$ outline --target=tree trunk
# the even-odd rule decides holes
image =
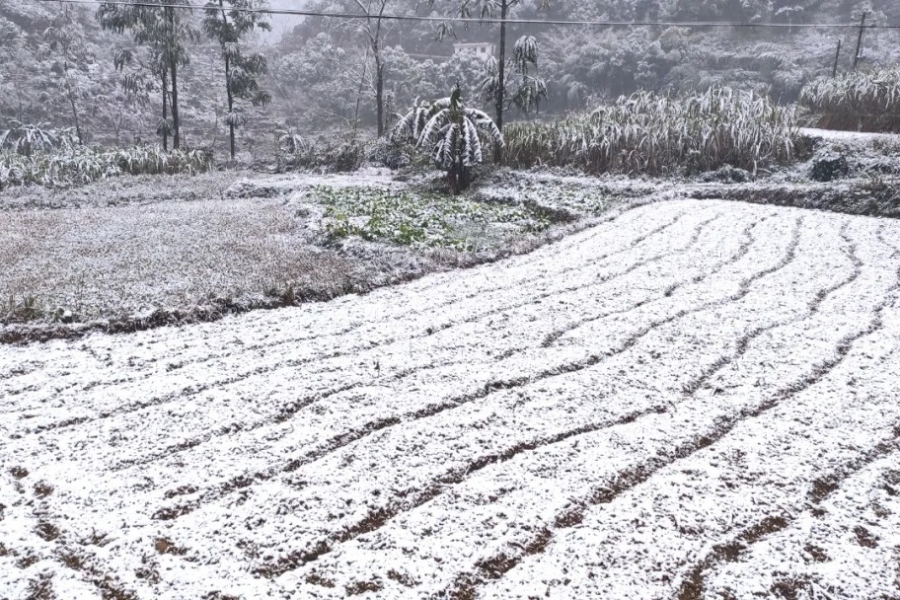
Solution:
[[[79,117],[73,95],[70,88],[68,98],[70,102],[78,141],[79,145],[83,145],[83,140]]]
[[[233,98],[230,80],[230,75],[226,75],[228,80],[227,88],[228,106],[229,114],[231,117],[229,120],[229,133],[230,155],[233,161],[235,158],[235,127],[232,112],[233,114]],[[229,60],[226,56],[225,60],[226,66],[226,73],[229,73]]]
[[[371,33],[371,27],[369,26],[370,37],[376,65],[376,113],[378,137],[380,138],[384,135],[385,131],[384,98],[384,73],[385,67],[382,52],[381,35],[382,19],[387,4],[387,0],[381,0],[379,13],[377,17],[376,25],[374,34]],[[365,12],[369,13],[368,8]]]
[[[501,133],[503,129],[503,119],[505,96],[505,63],[506,41],[506,21],[509,5],[507,0],[501,0],[501,12],[500,35],[498,66],[498,86],[495,105],[496,113],[496,124]],[[501,146],[494,144],[494,162],[501,163],[503,159],[503,150]]]
[[[469,188],[471,181],[471,172],[469,167],[465,166],[461,158],[454,161],[447,174],[448,186],[452,194],[456,195]]]
[[[69,67],[68,63],[69,57],[69,49],[68,38],[66,34],[65,38],[64,55],[64,76],[66,80],[66,86],[68,99],[70,103],[73,115],[73,118],[79,145],[83,145],[83,139],[78,114],[70,81],[68,77],[69,71]],[[71,25],[69,18],[69,6],[65,5],[65,16],[67,26]]]
[[[229,131],[229,141],[230,155],[232,162],[235,158],[235,127],[233,119],[233,96],[231,75],[230,68],[230,59],[223,41],[222,48],[225,68],[226,90],[229,118],[228,117]],[[223,26],[227,30],[228,24],[226,11],[224,9],[224,0],[219,0],[219,4],[221,11]]]
[[[353,127],[355,133],[359,125],[359,112],[363,89],[367,75],[368,59],[368,53],[370,49],[370,45],[365,45],[366,52],[363,61],[363,69],[356,99]]]
[[[168,151],[168,129],[167,125],[168,109],[167,101],[168,95],[166,72],[164,68],[162,75],[162,112],[163,128],[162,132],[163,140],[163,147],[164,151]]]
[[[233,97],[230,74],[230,60],[226,55],[225,59],[226,79],[227,82],[226,87],[229,114],[232,118],[229,118],[229,134],[230,154],[231,160],[235,160],[235,127],[233,117]]]
[[[379,138],[383,136],[385,128],[384,125],[384,65],[381,58],[380,52],[376,51],[375,57],[376,63],[376,101],[377,123],[377,132]]]
[[[177,61],[173,60],[171,61],[172,85],[172,106],[173,128],[173,149],[178,150],[181,144],[180,131],[180,124],[178,108],[177,66]]]
[[[173,149],[179,149],[181,144],[179,111],[178,106],[177,66],[177,57],[170,54],[169,59],[169,68],[171,72],[172,96],[173,139]],[[175,24],[174,9],[168,6],[166,9],[170,30],[169,32],[173,39],[175,35]]]

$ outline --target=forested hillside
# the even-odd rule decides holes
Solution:
[[[639,89],[676,92],[728,85],[769,92],[776,101],[793,101],[810,78],[831,72],[838,40],[843,41],[839,69],[850,69],[856,42],[857,29],[768,28],[763,24],[857,23],[865,10],[868,24],[900,23],[900,12],[887,0],[778,0],[774,2],[727,0],[556,0],[547,6],[536,0],[525,0],[513,8],[509,18],[569,20],[662,21],[720,21],[754,23],[760,27],[623,27],[514,25],[509,28],[507,50],[522,35],[534,35],[538,45],[538,75],[547,82],[547,99],[539,106],[543,115],[576,111]],[[355,126],[375,127],[378,70],[364,22],[310,17],[279,38],[251,32],[241,44],[265,59],[258,85],[272,100],[262,104],[238,100],[229,112],[220,44],[204,30],[204,11],[178,11],[184,33],[185,60],[181,66],[178,92],[183,142],[189,146],[222,145],[226,140],[228,119],[238,119],[237,140],[242,152],[274,142],[277,130],[290,128],[304,135]],[[23,123],[73,128],[87,142],[108,144],[155,140],[163,124],[162,81],[153,75],[151,53],[128,33],[101,28],[95,6],[44,4],[30,0],[5,0],[0,6],[0,130]],[[436,23],[385,21],[380,33],[385,123],[419,97],[432,98],[444,95],[458,81],[466,97],[488,109],[478,92],[488,75],[482,58],[453,54],[453,41],[497,41],[496,25],[455,26],[441,41]],[[865,31],[861,66],[896,62],[900,46],[897,33],[885,30]],[[438,0],[430,7],[414,0],[385,0],[384,14],[435,16],[457,14],[459,0]],[[325,12],[361,12],[364,8],[353,0],[313,0],[304,7]]]

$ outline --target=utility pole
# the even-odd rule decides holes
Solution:
[[[840,55],[842,40],[838,38],[837,46],[832,73],[832,78],[835,78],[837,73],[839,57]]]
[[[857,66],[859,57],[860,55],[861,45],[865,23],[868,11],[864,11],[862,15],[859,29],[857,42],[855,56],[854,54],[853,69],[855,70]]]
[[[498,72],[498,86],[495,101],[496,118],[495,122],[498,128],[502,133],[503,125],[505,94],[505,87],[506,83],[505,78],[506,44],[506,21],[509,8],[514,3],[507,0],[501,0],[500,30],[499,49]],[[503,149],[498,145],[494,145],[494,162],[501,163],[503,159]]]

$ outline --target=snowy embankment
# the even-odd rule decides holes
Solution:
[[[726,202],[677,201],[642,207],[527,256],[320,305],[245,315],[210,324],[3,349],[0,360],[0,599],[46,592],[62,598],[431,598],[722,598],[782,597],[889,598],[900,594],[900,401],[900,222]]]
[[[889,133],[878,133],[827,129],[813,128],[800,128],[799,131],[801,135],[812,138],[820,138],[829,140],[850,141],[863,141],[867,142],[876,141],[880,141],[895,142],[900,141],[900,135]]]

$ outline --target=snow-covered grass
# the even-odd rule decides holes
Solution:
[[[15,186],[42,185],[48,187],[68,187],[126,175],[196,173],[207,171],[213,165],[213,158],[211,154],[201,150],[178,150],[164,151],[158,146],[138,146],[105,150],[78,145],[67,145],[50,151],[39,151],[25,155],[12,150],[0,150],[0,189]]]
[[[321,304],[254,313],[182,328],[6,348],[0,354],[0,575],[0,598],[19,598],[38,585],[62,598],[504,598],[723,598],[777,597],[866,599],[896,596],[898,579],[896,505],[900,467],[900,271],[900,222],[729,202],[674,201],[641,207],[524,256]]]
[[[485,202],[466,197],[440,195],[421,191],[408,191],[394,192],[377,188],[339,189],[322,186],[314,189],[310,194],[310,200],[325,206],[325,229],[331,236],[342,237],[356,236],[366,240],[383,241],[412,246],[447,247],[463,251],[473,251],[486,247],[490,249],[507,237],[543,232],[551,226],[552,215],[535,205],[509,204]]]
[[[217,299],[227,303],[262,301],[270,289],[277,296],[287,285],[312,298],[329,298],[365,283],[355,268],[333,251],[324,251],[303,240],[302,225],[282,200],[205,200],[116,207],[2,212],[4,235],[0,245],[0,295],[6,303],[2,317],[5,322],[41,319],[84,322],[104,318],[148,317],[159,309],[185,310],[212,305]],[[21,310],[30,298],[36,303],[36,314],[28,315]]]
[[[0,195],[0,211],[27,209],[53,209],[90,207],[97,208],[119,206],[131,204],[146,205],[162,202],[222,199],[230,188],[236,188],[238,182],[253,176],[249,171],[212,171],[191,176],[179,175],[141,175],[116,178],[92,184],[64,189],[33,186],[16,186],[4,189]]]
[[[504,130],[507,165],[526,169],[538,165],[578,167],[589,173],[619,172],[628,174],[675,175],[703,173],[727,165],[752,171],[790,163],[795,160],[798,135],[795,108],[775,105],[767,96],[725,88],[679,97],[642,92],[618,99],[613,105],[601,107],[589,115],[582,115],[551,123],[531,122],[513,123]]]

